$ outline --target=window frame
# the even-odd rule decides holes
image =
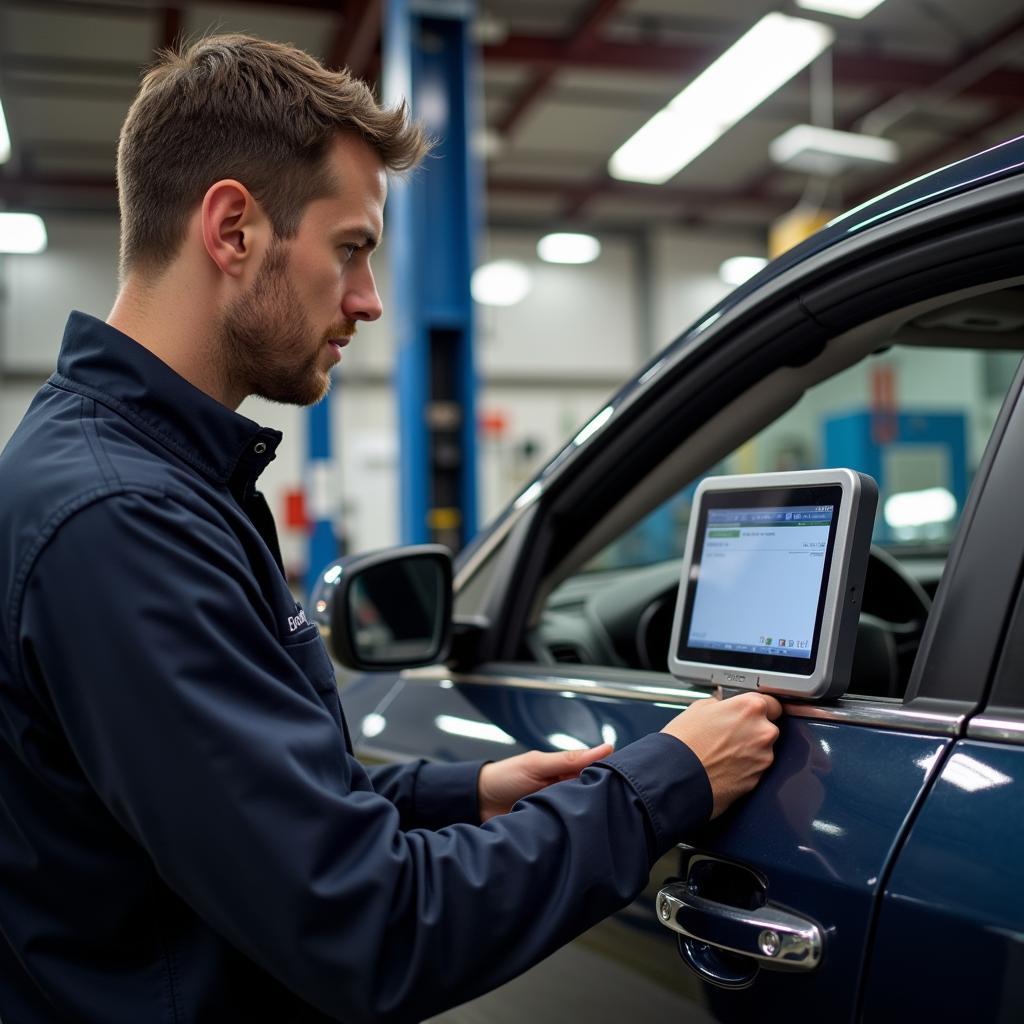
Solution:
[[[567,675],[597,677],[596,666],[579,666],[565,674],[523,659],[523,644],[540,594],[564,555],[610,506],[613,491],[626,489],[620,474],[612,484],[608,468],[630,461],[634,482],[686,442],[706,415],[709,397],[721,408],[723,397],[741,395],[770,368],[801,365],[822,352],[832,339],[872,319],[976,286],[997,288],[1016,279],[1024,262],[1024,215],[1019,212],[1024,180],[1014,179],[989,185],[862,233],[795,266],[722,313],[715,323],[692,328],[643,375],[640,386],[627,386],[611,403],[613,413],[586,443],[568,447],[540,477],[531,496],[520,503],[535,514],[519,518],[514,543],[503,545],[507,568],[488,598],[487,638],[469,671],[491,675],[488,661],[527,679],[546,674],[559,686]],[[964,716],[977,705],[990,678],[950,681],[949,674],[939,672],[937,685],[924,665],[940,669],[923,644],[915,671],[900,716],[938,716],[942,729],[959,728]],[[1008,401],[1001,412],[963,515],[950,557],[958,562],[1008,416]],[[942,598],[951,574],[946,572],[925,639],[930,645],[943,609]],[[614,670],[628,691],[642,694],[644,683],[631,670]],[[892,718],[893,708],[882,698],[869,698],[875,717]],[[848,698],[863,713],[864,698]]]

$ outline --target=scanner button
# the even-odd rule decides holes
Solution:
[[[712,672],[711,684],[728,688],[740,687],[745,688],[753,688],[759,686],[759,675],[755,673],[732,670],[716,670]]]

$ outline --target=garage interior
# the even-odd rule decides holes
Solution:
[[[457,357],[476,385],[465,399],[472,428],[463,451],[474,508],[422,498],[418,536],[402,518],[405,459],[427,459],[427,450],[402,453],[400,393],[395,382],[401,291],[395,284],[391,253],[412,244],[414,260],[445,262],[457,239],[406,239],[392,229],[374,264],[386,314],[348,349],[330,395],[330,417],[315,427],[304,411],[248,400],[241,412],[286,434],[263,485],[278,521],[288,573],[298,587],[327,550],[359,551],[407,540],[441,539],[456,549],[506,505],[621,384],[756,268],[838,214],[917,176],[1024,133],[1024,17],[1012,0],[975,0],[968,10],[956,0],[885,0],[856,18],[841,0],[456,0],[420,5],[424,17],[454,20],[465,28],[466,49],[457,55],[467,113],[456,143],[470,161],[473,219],[466,227],[474,277],[471,351]],[[0,170],[1,211],[38,214],[46,228],[44,251],[0,254],[0,443],[5,441],[53,365],[68,309],[105,316],[115,295],[118,228],[114,169],[117,132],[153,51],[214,31],[242,31],[299,45],[333,67],[345,66],[386,93],[389,12],[404,5],[375,0],[158,4],[123,0],[4,0],[0,7],[0,96],[10,142]],[[821,32],[820,53],[739,116],[726,114],[718,136],[659,183],[627,179],[615,170],[615,155],[648,121],[769,16],[797,19]],[[887,402],[911,409],[928,373],[946,373],[944,401],[968,417],[968,463],[976,463],[996,412],[1002,353],[969,352],[954,371],[910,350],[885,375],[866,368],[817,392],[809,422],[737,451],[735,466],[748,471],[817,460],[821,417]],[[598,242],[590,262],[549,262],[538,254],[538,241],[553,233],[585,234]],[[807,130],[831,130],[868,143],[869,155],[822,152]],[[908,488],[941,484],[944,469],[922,459],[906,465]],[[444,156],[430,160],[420,176],[447,174]],[[437,41],[425,29],[412,44],[428,54]],[[330,435],[317,453],[309,442],[314,429]],[[323,526],[316,548],[311,524]]]

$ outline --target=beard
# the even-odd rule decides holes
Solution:
[[[342,322],[319,334],[310,323],[288,274],[289,261],[286,245],[276,238],[272,241],[250,291],[226,309],[221,322],[217,349],[224,378],[232,394],[255,395],[273,402],[304,406],[315,404],[327,394],[330,386],[329,367],[324,366],[327,339],[354,333],[354,325]]]

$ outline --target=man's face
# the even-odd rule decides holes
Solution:
[[[311,201],[305,209],[295,238],[272,240],[250,290],[226,309],[221,326],[221,351],[230,390],[233,394],[254,395],[286,404],[309,405],[321,400],[330,386],[329,369],[341,359],[341,351],[355,332],[357,321],[378,319],[382,309],[370,267],[370,255],[380,239],[387,184],[383,163],[364,141],[348,136],[333,143],[326,164],[338,186],[336,195]]]

